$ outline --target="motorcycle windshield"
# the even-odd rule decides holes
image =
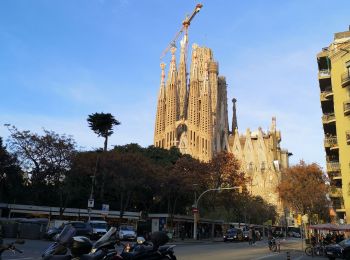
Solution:
[[[72,238],[75,234],[76,233],[76,229],[71,225],[65,225],[65,226],[59,235],[57,239],[57,241],[58,243],[63,245],[68,243]]]
[[[106,233],[97,241],[96,242],[93,247],[95,249],[97,249],[103,245],[104,245],[109,242],[112,241],[112,236],[114,236],[116,232],[116,228],[115,227],[111,227],[107,233]]]

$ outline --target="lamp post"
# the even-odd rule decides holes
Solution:
[[[240,194],[242,191],[242,187],[240,186],[235,186],[233,187],[223,187],[225,188],[218,187],[220,188],[210,189],[206,190],[199,195],[198,199],[195,199],[195,201],[193,207],[196,211],[194,213],[194,224],[193,233],[193,237],[196,241],[197,237],[197,230],[198,212],[198,204],[200,200],[203,196],[205,194],[211,191],[215,191],[228,190],[238,189]]]
[[[99,161],[99,155],[97,155],[95,167],[94,174],[94,175],[89,177],[91,177],[91,189],[90,196],[88,202],[88,221],[92,220],[91,219],[91,210],[94,206],[94,188],[96,175]]]

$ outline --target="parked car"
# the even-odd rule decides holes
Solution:
[[[101,237],[105,234],[107,233],[108,226],[106,221],[100,220],[91,220],[91,221],[87,223],[91,226],[92,230],[92,239],[97,239]]]
[[[244,240],[248,241],[249,239],[249,230],[244,230],[242,234],[243,238],[243,240]]]
[[[228,229],[223,237],[224,242],[229,241],[242,241],[243,239],[243,231],[241,229],[233,228],[232,229]]]
[[[350,259],[350,239],[346,239],[336,244],[334,244],[326,246],[325,251],[325,255],[329,258],[327,259],[333,260],[337,258],[342,259]]]
[[[292,232],[292,237],[300,238],[301,237],[300,233],[296,232]]]
[[[137,235],[134,227],[129,225],[120,225],[118,231],[118,236],[120,240],[127,240],[136,241]]]
[[[63,224],[59,227],[50,227],[46,233],[46,238],[49,239],[55,239],[55,238],[63,229],[66,225],[71,225],[75,228],[76,232],[75,236],[84,236],[91,237],[92,235],[92,229],[90,225],[90,224],[79,221],[75,221],[71,222],[68,222]]]
[[[76,230],[75,236],[84,236],[91,237],[92,233],[92,229],[90,225],[88,223],[77,221],[73,221],[75,222],[69,222],[64,225],[72,225]]]

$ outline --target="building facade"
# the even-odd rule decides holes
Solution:
[[[331,191],[329,195],[331,199],[337,217],[340,222],[346,221],[346,216],[350,216],[350,31],[335,33],[334,40],[329,47],[323,48],[321,52],[317,54],[318,70],[318,78],[319,82],[321,107],[323,115],[322,119],[324,134],[324,146],[326,154],[326,159],[327,171],[331,184]]]
[[[281,136],[281,132],[276,129],[276,118],[273,116],[269,131],[264,132],[261,128],[252,132],[248,128],[245,134],[239,134],[237,127],[234,133],[229,138],[230,150],[241,163],[241,169],[246,175],[249,181],[247,186],[252,195],[259,196],[271,204],[275,205],[280,215],[283,215],[283,208],[279,196],[277,192],[277,188],[281,180],[281,171],[289,167],[289,152],[280,148]]]
[[[254,132],[246,131],[246,135],[239,135],[236,111],[236,99],[233,99],[233,114],[231,130],[229,130],[227,106],[227,87],[225,77],[219,75],[219,67],[213,56],[211,49],[193,44],[189,75],[186,70],[186,43],[182,39],[179,65],[176,64],[176,47],[171,48],[171,60],[167,76],[165,72],[165,64],[161,63],[161,79],[157,107],[154,138],[154,146],[169,149],[173,146],[178,147],[183,154],[188,154],[195,158],[206,162],[211,160],[213,156],[221,151],[226,151],[234,153],[241,163],[241,169],[251,181],[249,187],[253,195],[259,195],[268,202],[277,206],[280,212],[281,208],[276,188],[281,178],[281,170],[288,166],[288,151],[280,149],[281,133],[276,128],[276,118],[272,119],[271,129],[265,133],[262,129]]]

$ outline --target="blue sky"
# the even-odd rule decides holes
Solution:
[[[26,129],[40,133],[42,128],[72,135],[82,149],[101,147],[104,143],[88,127],[86,119],[89,114],[96,112],[111,112],[121,123],[110,140],[110,145],[120,145],[135,142],[145,146],[152,145],[157,96],[160,78],[159,57],[179,28],[186,14],[191,13],[197,1],[188,0],[169,1],[158,0],[1,0],[0,5],[0,136],[7,138],[9,131],[2,125],[9,122],[22,130]],[[227,77],[229,108],[233,97],[237,98],[239,132],[244,132],[248,127],[253,130],[260,127],[267,129],[273,116],[277,116],[277,126],[282,132],[282,147],[288,149],[294,154],[291,159],[292,164],[302,159],[308,162],[316,162],[324,166],[325,162],[317,72],[316,54],[333,40],[333,33],[347,30],[350,23],[349,15],[350,1],[296,0],[283,1],[261,0],[241,1],[203,0],[203,8],[191,25],[189,35],[190,45],[195,42],[213,49],[215,58],[220,63],[220,74]],[[164,60],[169,64],[169,56]]]

